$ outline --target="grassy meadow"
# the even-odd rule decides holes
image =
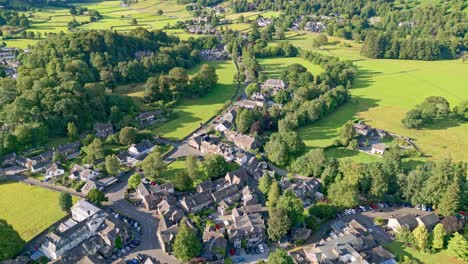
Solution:
[[[200,123],[204,123],[219,112],[227,101],[236,93],[236,86],[233,82],[233,77],[236,71],[234,63],[228,61],[224,62],[211,62],[209,63],[216,67],[216,72],[219,78],[218,83],[214,90],[207,95],[201,98],[183,100],[183,102],[174,108],[173,113],[177,117],[157,127],[152,130],[154,133],[167,138],[178,140],[183,138],[198,128]],[[199,68],[192,69],[190,73],[196,73]]]
[[[430,96],[443,96],[449,101],[452,108],[468,98],[468,91],[465,86],[468,81],[468,63],[463,63],[459,60],[441,61],[378,60],[362,58],[359,53],[360,45],[350,41],[340,40],[330,36],[329,40],[330,44],[315,50],[322,53],[353,60],[358,69],[357,78],[351,91],[352,99],[346,104],[330,115],[316,123],[300,129],[300,134],[308,147],[325,147],[331,145],[341,127],[346,121],[358,118],[373,126],[413,138],[417,144],[428,157],[432,159],[444,158],[448,155],[457,160],[468,160],[466,135],[468,134],[468,124],[451,118],[446,119],[427,126],[420,130],[412,130],[404,128],[401,123],[405,113]],[[311,40],[318,34],[299,35],[291,36],[286,40],[299,47],[306,49],[313,49]]]
[[[281,73],[286,70],[289,65],[297,63],[307,68],[309,72],[311,72],[314,76],[319,74],[324,70],[318,65],[314,64],[311,62],[301,58],[297,58],[293,57],[294,58],[282,57],[276,57],[272,58],[265,58],[257,59],[262,68],[262,72],[266,75],[267,78],[280,78]]]
[[[22,183],[12,182],[5,182],[0,184],[0,218],[6,220],[20,235],[23,240],[27,242],[52,225],[65,216],[67,214],[60,210],[58,202],[59,192],[57,192],[34,186],[30,186]]]
[[[406,247],[398,242],[393,242],[384,246],[396,256],[401,260],[405,257],[410,259],[415,260],[415,263],[426,264],[441,263],[462,264],[466,262],[460,260],[448,255],[447,251],[443,250],[434,254],[424,253],[418,251],[412,248]]]

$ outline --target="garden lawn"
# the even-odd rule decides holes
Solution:
[[[397,257],[401,262],[404,256],[408,257],[408,258],[416,260],[417,263],[426,264],[444,263],[457,264],[463,264],[464,262],[448,255],[446,250],[444,250],[434,254],[422,253],[414,249],[405,246],[398,242],[393,242],[384,246]]]
[[[217,84],[213,91],[203,97],[194,99],[184,99],[181,104],[176,107],[173,111],[175,118],[157,127],[152,130],[154,133],[163,137],[176,140],[182,139],[197,129],[200,123],[204,123],[217,114],[222,109],[225,104],[236,93],[236,86],[233,82],[233,77],[236,72],[236,69],[234,63],[230,61],[225,61],[221,62],[208,62],[215,67],[219,79]],[[200,66],[191,70],[190,73],[196,73],[199,69]]]
[[[185,170],[185,159],[178,159],[169,164],[160,177],[155,180],[159,183],[166,183],[171,182],[173,181],[176,174],[177,173],[181,171]]]
[[[0,218],[6,220],[20,235],[23,240],[27,242],[52,225],[65,216],[67,214],[60,210],[58,201],[59,193],[54,191],[34,186],[30,186],[22,183],[12,182],[4,182],[0,184]]]

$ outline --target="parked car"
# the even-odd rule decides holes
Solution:
[[[265,250],[262,244],[261,243],[258,247],[261,253],[264,253],[265,251]]]
[[[243,257],[237,257],[236,259],[235,257],[235,262],[240,263],[245,261],[245,258]]]
[[[362,212],[366,212],[366,208],[363,206],[359,206],[359,208],[360,208]]]

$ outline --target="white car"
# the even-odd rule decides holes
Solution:
[[[264,253],[265,251],[265,250],[262,244],[261,243],[258,247],[261,253]]]

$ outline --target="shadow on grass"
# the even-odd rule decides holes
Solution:
[[[420,264],[423,264],[423,262],[413,256],[413,255],[406,251],[406,247],[404,244],[397,242],[393,242],[384,246],[397,257],[398,262],[402,262],[406,259],[405,258],[411,259],[414,263]]]
[[[356,79],[353,85],[352,86],[351,90],[355,89],[359,89],[366,88],[376,81],[372,79],[377,75],[382,73],[380,72],[364,69],[364,67],[362,66],[358,66],[358,69],[356,75]]]
[[[20,252],[24,246],[26,242],[22,239],[20,235],[6,220],[0,219],[0,261],[12,258]]]
[[[434,122],[423,127],[424,130],[444,130],[450,128],[457,127],[465,123],[467,123],[453,117],[447,117],[443,119],[438,119],[434,120]]]

